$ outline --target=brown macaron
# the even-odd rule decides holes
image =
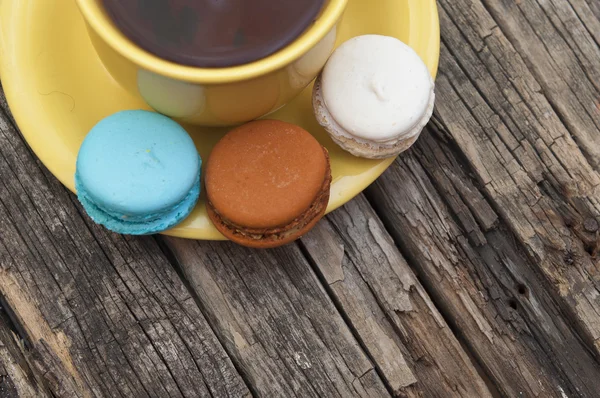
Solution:
[[[274,120],[261,120],[248,123],[233,130],[221,139],[212,150],[206,166],[205,183],[208,200],[208,214],[217,229],[227,238],[241,245],[257,248],[272,248],[292,242],[308,232],[324,215],[329,199],[330,184],[332,179],[328,153],[311,134],[296,125]]]

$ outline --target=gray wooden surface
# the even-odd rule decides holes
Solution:
[[[249,250],[224,242],[200,242],[161,237],[132,238],[111,234],[89,221],[75,199],[37,160],[21,137],[2,96],[0,115],[0,304],[0,397],[143,397],[313,397],[599,397],[600,391],[600,8],[599,0],[439,0],[442,47],[435,116],[421,139],[374,184],[347,205],[326,217],[302,241],[270,251]]]

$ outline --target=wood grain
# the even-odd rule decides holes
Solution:
[[[25,344],[11,328],[11,321],[3,309],[0,309],[0,397],[7,398],[45,398],[51,396],[44,386],[31,369],[25,354]]]
[[[386,215],[385,223],[415,268],[442,313],[468,346],[503,395],[511,397],[522,393],[526,396],[561,397],[563,392],[571,396],[593,397],[599,386],[600,367],[569,322],[564,319],[550,289],[546,287],[512,234],[498,221],[486,224],[480,220],[492,220],[496,214],[467,175],[460,171],[463,166],[453,157],[448,146],[442,145],[428,134],[422,137],[416,148],[399,161],[369,190],[368,195],[379,212]]]
[[[463,349],[389,236],[378,217],[363,196],[358,197],[327,217],[310,233],[302,239],[302,243],[338,305],[385,379],[395,392],[408,396],[443,397],[491,397],[490,392]]]
[[[512,21],[520,15],[513,7],[533,7],[532,2],[484,2],[491,8],[508,7],[492,16],[480,1],[439,1],[443,42],[435,120],[429,135],[425,134],[410,153],[403,156],[371,189],[367,195],[418,273],[443,314],[463,338],[504,396],[596,396],[599,390],[598,339],[599,313],[597,242],[598,176],[594,168],[595,141],[600,135],[588,105],[581,102],[580,92],[592,97],[597,89],[587,76],[589,68],[572,59],[552,61],[568,63],[572,75],[543,63],[552,57],[532,59],[532,53],[554,43],[553,31],[538,31],[540,48],[521,49],[517,43],[531,39],[525,30],[513,31]],[[587,33],[578,26],[579,35]]]
[[[527,74],[520,77],[526,80],[533,80],[527,75],[532,74],[549,101],[569,130],[594,168],[598,170],[600,159],[600,136],[597,132],[600,126],[600,49],[592,36],[600,35],[598,28],[598,17],[594,18],[596,23],[588,22],[587,29],[577,16],[571,4],[577,4],[581,11],[592,17],[588,10],[589,5],[580,0],[497,1],[493,0],[484,0],[483,5],[489,9],[489,15],[479,3],[471,11],[481,18],[469,18],[472,28],[480,37],[483,32],[480,28],[493,18],[519,54],[516,60],[527,64]],[[452,2],[457,15],[464,12],[464,1]],[[514,57],[507,57],[496,52],[495,57],[508,62]],[[476,39],[476,35],[472,35],[469,39]],[[490,53],[494,51],[490,45]]]
[[[293,245],[271,250],[251,250],[226,242],[204,242],[165,238],[195,292],[217,334],[259,396],[306,397],[383,397],[389,394],[373,365],[338,312],[298,247]]]
[[[471,34],[471,45],[465,44],[458,27],[473,26],[491,21],[491,17],[483,7],[473,9],[473,15],[461,14],[466,20],[446,14],[447,2],[441,1],[444,41],[442,60],[444,72],[438,82],[440,96],[437,109],[438,116],[466,158],[494,206],[513,231],[548,282],[554,287],[555,294],[589,346],[599,355],[600,346],[599,273],[595,256],[597,238],[583,230],[585,220],[595,220],[600,214],[599,176],[581,151],[574,139],[582,142],[580,134],[587,134],[596,139],[600,136],[600,128],[593,124],[585,128],[567,130],[566,116],[555,112],[538,88],[537,80],[500,30],[495,30],[478,44],[474,45],[475,35]],[[576,89],[578,100],[573,102],[568,95],[554,98],[555,106],[559,103],[579,104],[586,91],[591,96],[595,89],[584,76],[572,76],[582,86]],[[548,67],[544,73],[546,80],[558,81],[565,78],[566,72]],[[591,100],[577,112],[582,118],[595,116]],[[552,32],[546,32],[545,43],[552,43]],[[577,260],[565,265],[565,258],[571,256]],[[460,6],[461,1],[452,2],[454,9]],[[516,10],[511,10],[511,15],[522,15]],[[554,97],[547,88],[549,98]]]

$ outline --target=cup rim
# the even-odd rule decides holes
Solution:
[[[312,49],[321,39],[325,37],[338,21],[345,10],[348,0],[329,0],[322,12],[313,25],[298,38],[286,47],[269,56],[253,62],[237,66],[221,68],[204,68],[182,65],[163,59],[143,49],[132,42],[118,29],[103,10],[99,0],[76,0],[79,8],[84,18],[97,35],[122,56],[142,68],[160,75],[192,83],[214,84],[231,83],[247,80],[269,74],[290,64]]]

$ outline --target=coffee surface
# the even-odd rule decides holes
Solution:
[[[324,0],[103,0],[106,11],[116,25],[128,38],[141,47],[161,58],[181,64],[200,67],[223,67],[239,65],[258,60],[274,53],[289,44],[303,33],[313,22],[323,5]]]

